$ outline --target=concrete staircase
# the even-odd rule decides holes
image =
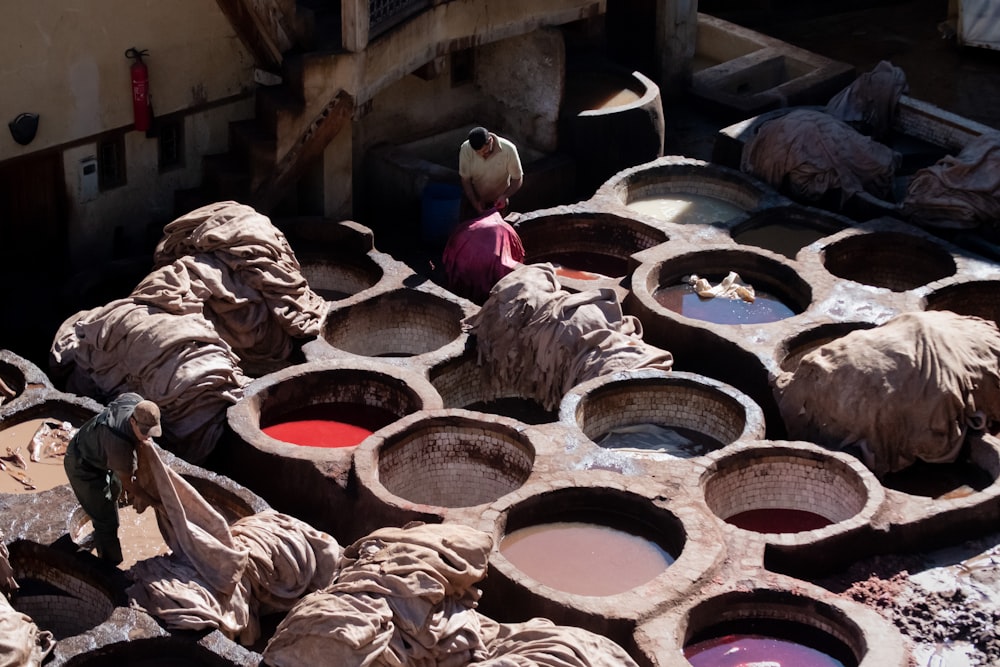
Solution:
[[[202,156],[202,181],[197,187],[175,191],[173,212],[178,216],[215,201],[233,200],[250,205],[265,213],[277,206],[289,193],[297,180],[349,120],[353,111],[353,100],[346,94],[339,95],[322,106],[318,114],[307,117],[311,111],[304,94],[303,71],[307,59],[314,64],[318,57],[335,58],[341,50],[340,5],[319,0],[302,0],[292,4],[284,3],[282,23],[291,27],[292,48],[281,55],[278,76],[280,83],[258,85],[255,92],[254,117],[232,122],[229,126],[228,150],[224,153]],[[248,34],[256,29],[251,20],[232,21],[245,43],[260,45],[259,35]],[[289,148],[279,155],[279,133],[290,131],[298,135]]]

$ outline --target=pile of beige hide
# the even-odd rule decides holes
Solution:
[[[313,665],[412,667],[483,665],[532,665],[558,667],[625,667],[636,664],[620,646],[601,636],[576,628],[558,626],[540,617],[520,624],[501,624],[476,611],[494,540],[488,533],[460,525],[411,524],[403,528],[383,527],[342,550],[333,537],[289,516],[266,510],[228,523],[187,481],[164,463],[154,445],[140,445],[138,481],[151,496],[160,530],[171,553],[137,562],[129,572],[135,582],[128,590],[135,604],[160,619],[167,629],[200,631],[216,629],[248,646],[261,639],[260,617],[267,614],[286,613],[264,650],[265,663],[278,667]]]
[[[794,372],[779,376],[777,383],[780,410],[790,438],[816,442],[837,449],[856,444],[865,455],[867,464],[878,476],[897,471],[919,460],[934,463],[955,461],[969,432],[983,430],[1000,418],[1000,332],[994,323],[975,317],[957,315],[949,311],[928,311],[903,314],[877,327],[849,333],[806,354]]]
[[[53,374],[69,391],[105,402],[122,392],[133,391],[158,404],[163,414],[164,446],[192,462],[201,463],[211,451],[223,429],[226,409],[240,398],[248,379],[241,370],[240,361],[281,361],[291,355],[294,340],[318,335],[328,303],[309,288],[287,239],[267,218],[246,205],[223,201],[196,210],[169,223],[156,250],[154,269],[127,297],[72,315],[60,326],[49,352]]]
[[[514,388],[522,395],[532,397],[549,410],[556,408],[566,392],[579,383],[612,372],[645,368],[669,371],[674,361],[671,353],[645,343],[642,339],[641,323],[635,317],[623,315],[616,293],[609,289],[597,289],[574,293],[561,289],[554,266],[547,264],[521,265],[498,282],[479,311],[465,322],[476,337],[479,363],[490,370],[485,374],[499,394]]]

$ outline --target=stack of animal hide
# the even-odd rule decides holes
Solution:
[[[522,395],[532,397],[549,410],[555,409],[567,391],[581,382],[612,372],[645,368],[671,370],[673,359],[671,353],[647,344],[642,339],[641,323],[635,317],[623,315],[616,293],[608,288],[571,293],[562,289],[553,266],[547,263],[521,266],[497,282],[480,311],[465,321],[476,338],[479,363],[488,368],[487,376],[499,394],[516,387]]]
[[[225,411],[242,396],[242,389],[249,381],[241,369],[240,361],[283,360],[292,352],[292,339],[318,335],[328,304],[308,287],[284,235],[254,209],[234,202],[223,202],[198,209],[168,224],[156,252],[157,267],[128,296],[100,307],[74,314],[62,324],[50,349],[50,364],[54,377],[62,381],[68,391],[105,401],[129,390],[159,404],[163,415],[164,446],[192,462],[201,463],[213,449],[224,428]]]
[[[866,463],[879,476],[903,469],[919,459],[931,463],[955,461],[970,430],[982,430],[1000,417],[1000,332],[994,323],[975,317],[957,315],[949,311],[928,311],[903,314],[877,327],[849,333],[806,354],[794,372],[781,375],[777,380],[778,403],[790,438],[815,442],[836,449],[857,444],[866,455]]]
[[[379,529],[345,549],[343,567],[336,583],[301,600],[279,625],[263,654],[266,664],[285,667],[315,664],[334,664],[349,667],[384,667],[405,665],[415,667],[505,667],[509,665],[533,665],[553,667],[630,667],[636,664],[622,648],[605,638],[580,628],[558,626],[545,619],[536,618],[521,624],[500,624],[475,610],[481,592],[475,586],[485,575],[493,541],[489,534],[461,525],[411,524],[405,527]]]

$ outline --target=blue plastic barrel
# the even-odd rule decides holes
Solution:
[[[444,245],[451,231],[459,223],[460,207],[462,192],[460,187],[452,184],[437,182],[430,182],[423,188],[422,195],[421,234],[424,243],[430,245]]]

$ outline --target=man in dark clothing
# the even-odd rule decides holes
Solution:
[[[96,549],[99,557],[115,565],[123,561],[118,532],[118,499],[124,489],[137,507],[144,508],[152,503],[150,496],[138,486],[134,478],[138,467],[136,445],[162,435],[159,407],[154,403],[132,392],[119,395],[105,409],[82,425],[68,445],[64,462],[64,468],[77,499],[92,521]]]

